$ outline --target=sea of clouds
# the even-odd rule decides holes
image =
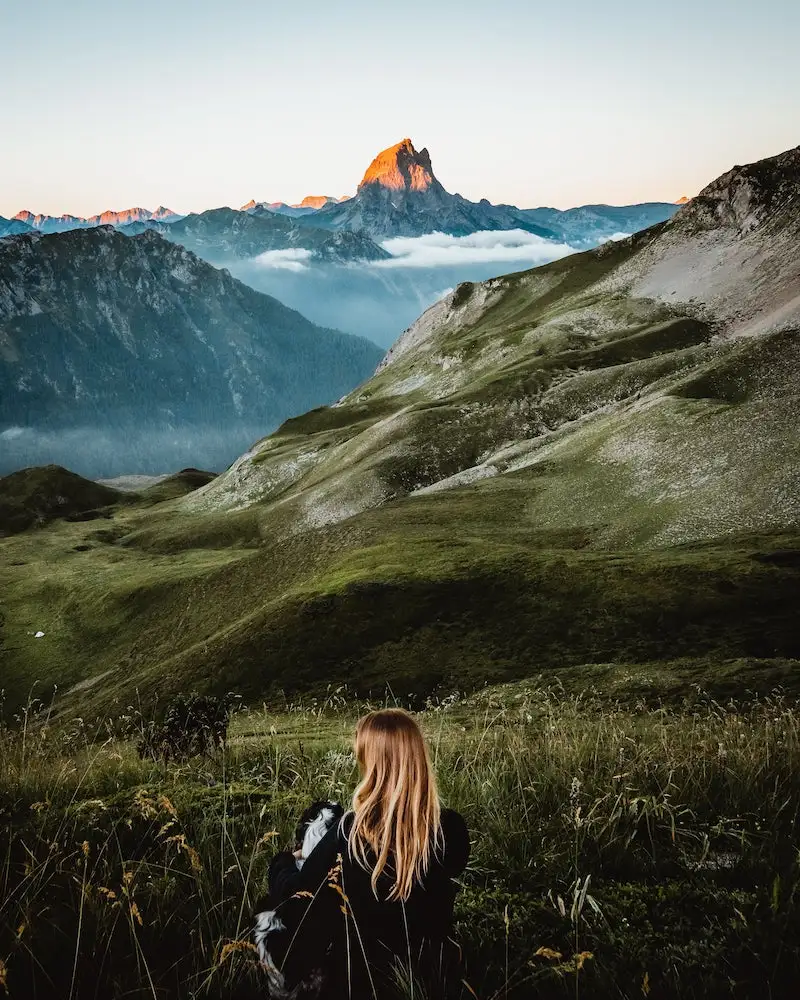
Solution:
[[[418,237],[397,237],[383,241],[382,247],[392,255],[391,259],[375,262],[373,266],[378,268],[397,267],[419,268],[456,267],[471,265],[520,265],[530,267],[549,262],[574,252],[572,247],[547,240],[522,230],[483,231],[463,236],[453,236],[441,233],[433,233]]]
[[[386,348],[427,308],[462,281],[478,281],[540,265],[575,252],[573,246],[552,242],[521,230],[477,232],[463,237],[434,233],[419,237],[398,237],[386,240],[381,244],[391,256],[383,261],[330,264],[317,263],[309,250],[298,248],[266,252],[250,260],[226,264],[235,277],[291,306],[318,324],[365,336]]]

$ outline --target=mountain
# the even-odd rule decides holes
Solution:
[[[321,195],[307,195],[298,205],[292,206],[296,208],[308,208],[313,210],[317,210],[331,204],[337,204],[340,199],[331,196]]]
[[[159,206],[150,216],[151,220],[163,222],[174,222],[184,217],[164,206]]]
[[[284,215],[295,218],[312,214],[321,208],[331,204],[336,204],[341,201],[347,200],[347,197],[339,198],[323,195],[308,195],[298,204],[288,204],[282,201],[274,202],[258,202],[253,199],[241,207],[241,211],[251,212],[257,209],[266,210],[274,214]]]
[[[14,218],[43,233],[65,232],[73,229],[86,228],[104,225],[122,226],[149,221],[172,222],[182,217],[162,205],[154,212],[138,207],[131,208],[120,211],[107,211],[87,218],[65,215],[57,217],[39,214],[35,215],[27,210],[20,211]]]
[[[253,199],[241,207],[241,211],[249,213],[253,213],[258,212],[263,213],[267,212],[273,215],[285,216],[291,218],[299,218],[308,215],[312,215],[316,212],[315,208],[308,206],[295,206],[282,202],[257,202]]]
[[[134,472],[156,472],[189,465],[224,467],[241,448],[289,415],[339,397],[373,370],[382,353],[371,343],[316,326],[271,298],[256,292],[151,231],[130,238],[107,226],[50,235],[36,233],[7,238],[0,243],[0,472],[45,461],[71,465],[76,471],[98,477]]]
[[[89,225],[88,220],[66,214],[58,217],[33,213],[27,210],[22,210],[15,215],[14,219],[36,230],[49,233],[66,231],[77,228],[81,228]]]
[[[19,219],[12,219],[10,220],[0,216],[0,238],[12,235],[18,235],[22,233],[33,231],[33,228],[27,223]]]
[[[556,687],[564,675],[613,693],[617,683],[678,692],[693,684],[768,692],[776,682],[797,684],[800,649],[796,615],[800,587],[800,148],[723,174],[669,220],[634,236],[527,271],[457,287],[408,328],[372,378],[337,403],[288,420],[210,483],[153,511],[121,509],[103,533],[77,533],[75,525],[48,528],[47,544],[21,536],[6,540],[0,571],[8,652],[5,680],[23,698],[31,677],[63,684],[63,663],[73,663],[81,712],[100,711],[138,692],[144,701],[181,690],[236,691],[255,701],[295,690],[325,691],[334,683],[375,697],[385,690],[418,696],[529,676]],[[69,569],[75,543],[93,545],[93,575]],[[34,620],[51,637],[49,647],[14,641]],[[53,599],[54,566],[70,600],[68,616]]]
[[[433,232],[467,235],[475,232],[518,229],[574,246],[592,246],[621,234],[629,234],[669,218],[677,209],[670,203],[647,203],[629,206],[588,205],[563,211],[551,208],[523,209],[508,205],[493,205],[484,199],[475,203],[447,192],[435,176],[428,151],[415,149],[410,139],[406,139],[378,154],[367,169],[355,197],[340,205],[328,205],[314,214],[310,224],[340,229],[362,228],[374,238],[401,236],[418,236]]]
[[[550,208],[522,209],[521,213],[525,218],[548,228],[554,232],[559,240],[575,247],[592,247],[613,238],[633,234],[670,218],[676,212],[676,205],[671,203],[650,202],[625,206],[613,206],[601,204],[586,205],[566,210]]]
[[[273,483],[280,483],[282,517],[293,506],[298,520],[317,524],[413,494],[444,491],[511,474],[506,490],[529,492],[528,512],[540,522],[590,529],[610,545],[637,540],[653,544],[698,539],[722,531],[793,524],[800,514],[797,394],[800,387],[800,148],[747,167],[738,167],[711,184],[668,221],[629,238],[528,271],[481,283],[461,285],[429,310],[395,343],[375,376],[333,410],[295,420],[234,467],[231,480],[269,505]],[[214,506],[237,502],[224,475],[194,502]],[[306,456],[302,474],[287,491],[283,462],[292,462],[290,440],[296,440]]]
[[[0,537],[22,531],[32,526],[40,526],[56,518],[66,518],[76,520],[90,520],[100,516],[102,509],[118,503],[127,503],[130,498],[107,486],[87,480],[59,466],[51,465],[47,467],[24,469],[0,478]]]
[[[367,169],[354,197],[342,203],[325,207],[314,214],[313,224],[338,229],[361,229],[374,238],[401,236],[418,236],[437,231],[457,235],[463,235],[479,231],[521,228],[546,238],[555,238],[554,232],[527,219],[512,206],[495,206],[484,200],[474,203],[446,191],[434,174],[427,148],[417,152],[409,138],[378,154]]]
[[[328,230],[310,227],[299,228],[296,223],[259,205],[244,212],[225,207],[186,216],[173,223],[143,222],[120,227],[125,235],[135,236],[148,229],[154,230],[171,241],[186,247],[205,259],[215,263],[222,263],[239,258],[253,258],[267,251],[295,249],[307,252],[310,260],[346,262],[356,260],[374,261],[388,258],[389,254],[362,232],[332,233]]]

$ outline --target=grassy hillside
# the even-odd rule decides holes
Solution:
[[[62,692],[77,684],[74,699],[83,714],[196,687],[222,692],[233,688],[251,700],[280,697],[280,691],[322,690],[331,682],[346,681],[361,693],[381,693],[388,682],[399,693],[416,694],[538,674],[553,680],[583,664],[611,664],[610,673],[627,675],[636,694],[652,683],[651,697],[684,693],[692,682],[702,682],[721,695],[734,689],[737,670],[747,675],[746,686],[768,691],[776,682],[794,687],[798,679],[789,661],[800,657],[795,611],[800,593],[800,534],[780,531],[662,549],[614,550],[598,547],[590,529],[539,529],[526,521],[527,481],[511,477],[449,494],[446,505],[435,495],[395,503],[361,515],[355,523],[317,529],[288,540],[261,538],[251,511],[214,518],[214,536],[194,536],[194,547],[175,550],[175,514],[160,507],[149,512],[145,534],[128,533],[145,518],[141,511],[123,509],[102,526],[67,523],[5,540],[1,576],[6,695],[12,702],[24,699],[33,681],[42,696],[55,683]],[[206,517],[181,526],[208,531]],[[765,661],[761,677],[751,668],[755,659]],[[744,659],[732,672],[720,663]],[[686,660],[675,673],[669,661]]]
[[[110,515],[110,506],[126,502],[126,497],[118,491],[83,478],[59,466],[51,466],[22,470],[0,478],[0,537],[17,533],[35,525],[40,526],[59,518],[87,520]]]
[[[578,698],[527,683],[489,688],[474,698],[432,702],[419,718],[431,743],[445,801],[465,814],[473,848],[457,901],[455,933],[463,948],[469,997],[634,999],[644,996],[704,1000],[791,996],[800,972],[796,820],[799,803],[800,720],[796,706],[777,694],[755,702],[719,704],[696,693],[681,711],[624,709],[586,694]],[[10,996],[213,998],[264,996],[264,981],[248,942],[252,911],[265,891],[268,859],[289,841],[298,813],[314,798],[348,799],[356,778],[350,743],[355,718],[367,707],[333,690],[322,700],[238,714],[225,755],[165,766],[137,758],[132,742],[113,736],[119,718],[107,719],[96,729],[79,720],[59,730],[29,716],[25,733],[0,729],[0,830],[10,835],[2,866],[4,900],[0,912],[0,973]]]

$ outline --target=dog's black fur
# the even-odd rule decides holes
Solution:
[[[286,960],[296,930],[315,901],[307,895],[296,895],[282,901],[275,901],[267,897],[258,907],[254,920],[253,936],[263,966],[266,971],[269,995],[277,1000],[296,1000],[318,996],[324,985],[325,977],[323,968],[315,968],[304,972],[303,978],[295,981],[286,968]],[[302,849],[304,857],[297,862],[298,869],[320,840],[342,818],[343,810],[339,803],[319,800],[313,803],[302,815],[295,831],[295,850]]]

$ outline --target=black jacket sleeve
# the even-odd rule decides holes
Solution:
[[[296,891],[293,887],[295,879],[300,873],[297,869],[295,856],[288,850],[276,854],[270,863],[268,876],[270,908],[274,908],[290,896]]]
[[[274,906],[282,902],[298,891],[305,890],[315,893],[335,863],[339,847],[339,824],[335,823],[311,853],[300,870],[297,869],[296,860],[291,852],[285,851],[276,855],[270,864],[269,873],[269,885],[270,897]]]
[[[468,829],[462,816],[457,811],[447,809],[442,812],[441,822],[444,847],[440,862],[446,874],[450,877],[455,877],[461,874],[466,867],[470,853],[470,843]]]

